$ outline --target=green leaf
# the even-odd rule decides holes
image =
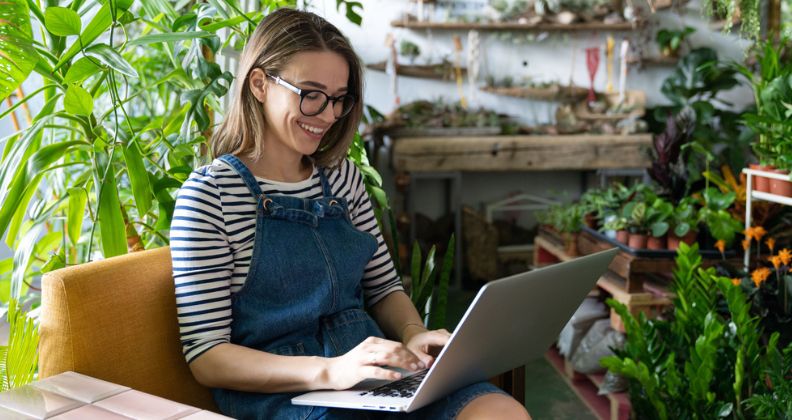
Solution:
[[[420,284],[421,278],[421,269],[422,257],[420,247],[416,240],[413,244],[411,262],[411,275],[412,279],[411,290],[411,296],[413,299],[414,304],[418,296],[416,290]],[[417,308],[420,310],[423,308]]]
[[[103,70],[102,68],[95,63],[96,60],[89,57],[82,57],[70,66],[65,76],[63,81],[68,84],[75,83],[79,83],[91,76]]]
[[[263,16],[261,12],[256,11],[246,13],[245,16],[237,16],[227,19],[216,21],[209,23],[205,23],[199,24],[200,28],[206,31],[215,32],[220,29],[232,26],[235,26],[247,21],[249,19],[256,22],[260,20]]]
[[[147,35],[132,40],[126,44],[127,47],[165,42],[175,42],[194,39],[211,37],[215,34],[205,31],[189,31],[185,32],[160,33]]]
[[[430,314],[429,329],[438,329],[447,328],[446,320],[448,289],[455,258],[455,236],[452,234],[449,240],[444,256],[437,289],[433,295],[434,301],[432,304],[432,310]]]
[[[92,114],[93,110],[93,99],[90,93],[78,85],[74,84],[68,87],[64,100],[64,109],[68,112],[73,114],[87,116]]]
[[[99,43],[85,49],[85,53],[90,56],[94,57],[104,64],[121,73],[128,76],[137,78],[138,76],[137,71],[114,49],[108,45],[103,43]]]
[[[111,13],[111,2],[107,0],[97,12],[80,35],[80,42],[74,42],[71,46],[61,57],[53,70],[57,70],[72,59],[83,47],[87,47],[110,27],[113,21]],[[116,11],[116,16],[119,16],[131,6],[133,0],[118,0],[114,2]]]
[[[25,287],[24,278],[30,264],[34,256],[34,250],[36,245],[39,240],[45,225],[35,225],[26,233],[16,248],[14,254],[14,266],[11,284],[11,297],[15,299],[21,298],[23,294],[23,287]]]
[[[123,150],[124,159],[127,165],[127,170],[135,199],[139,216],[141,217],[147,213],[152,205],[152,200],[153,192],[141,153],[136,142],[131,140]]]
[[[0,101],[4,100],[25,81],[40,59],[33,45],[30,18],[30,12],[26,0],[6,0],[0,8],[0,55]]]
[[[9,326],[8,346],[3,348],[0,357],[0,375],[2,379],[2,391],[28,384],[33,380],[38,363],[38,355],[39,333],[34,321],[24,312],[16,299],[12,299],[9,303],[7,318]]]
[[[79,15],[73,10],[66,8],[52,6],[54,7],[48,7],[45,12],[45,26],[49,32],[55,35],[60,36],[78,35],[81,30],[81,21]]]
[[[355,1],[341,0],[337,0],[337,10],[340,10],[341,6],[345,4],[346,10],[346,16],[349,21],[359,26],[360,26],[362,22],[362,18],[358,11],[354,9],[359,9],[362,11],[363,6],[362,3]]]
[[[17,168],[10,186],[6,194],[0,201],[0,236],[1,238],[8,228],[11,219],[19,207],[27,190],[31,188],[36,190],[44,172],[53,164],[59,160],[66,152],[75,147],[84,146],[84,143],[76,141],[51,144],[41,148],[30,157],[25,164]]]
[[[69,206],[67,216],[67,226],[68,236],[71,242],[75,247],[78,244],[87,203],[87,192],[82,188],[71,188],[68,190],[69,200]]]
[[[101,195],[99,205],[98,214],[103,254],[105,258],[127,254],[126,231],[121,211],[116,182],[113,170],[110,168],[107,173],[104,183],[101,187]],[[101,180],[101,175],[96,177]]]

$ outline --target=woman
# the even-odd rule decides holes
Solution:
[[[362,70],[358,59],[347,41],[333,25],[311,13],[281,8],[264,18],[242,52],[232,104],[211,142],[214,162],[195,171],[179,191],[170,234],[179,321],[185,356],[197,381],[212,388],[220,411],[237,418],[338,418],[386,416],[382,413],[290,405],[292,396],[314,389],[346,389],[367,378],[396,379],[401,376],[383,365],[415,370],[431,366],[430,346],[444,346],[450,334],[445,330],[426,331],[418,314],[402,288],[379,231],[359,171],[344,157],[362,114]],[[423,418],[527,418],[524,407],[488,383],[473,384],[410,415]],[[365,303],[373,319],[363,309]]]

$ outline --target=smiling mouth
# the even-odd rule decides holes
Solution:
[[[298,126],[304,130],[306,132],[313,137],[317,138],[321,138],[321,137],[324,133],[327,130],[320,128],[316,127],[302,123],[297,122]]]

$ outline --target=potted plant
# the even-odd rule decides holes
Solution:
[[[406,40],[401,40],[399,47],[399,51],[400,55],[409,58],[410,64],[414,64],[415,60],[421,53],[420,47],[416,44],[410,41]]]
[[[783,37],[778,43],[771,39],[758,45],[756,56],[757,72],[746,66],[737,66],[739,71],[750,83],[754,92],[755,111],[744,114],[743,121],[757,136],[757,140],[752,144],[752,148],[759,162],[750,165],[751,169],[772,171],[778,163],[785,165],[789,163],[783,152],[790,153],[785,143],[792,137],[792,124],[790,120],[792,113],[789,107],[792,102],[792,88],[789,84],[792,80],[792,62],[783,58],[790,53],[789,39]],[[770,192],[770,178],[755,176],[755,190],[766,192]],[[785,186],[780,180],[776,187]],[[785,167],[781,170],[788,170],[792,168]],[[784,162],[775,162],[780,158]]]
[[[657,250],[666,248],[666,237],[670,227],[669,220],[674,212],[674,208],[672,204],[658,196],[646,210],[646,224],[649,228],[650,235],[647,240],[647,248]]]
[[[656,40],[662,56],[667,57],[678,57],[683,43],[689,35],[695,32],[695,29],[691,27],[686,27],[683,29],[678,30],[666,29],[661,29],[656,36]]]
[[[633,201],[626,204],[621,215],[627,220],[627,226],[629,233],[628,246],[635,249],[641,249],[646,248],[648,239],[647,214],[647,206],[645,202],[641,201]]]
[[[697,234],[698,215],[693,200],[688,197],[681,199],[670,216],[671,230],[668,236],[667,243],[668,250],[674,250],[678,249],[681,242],[691,245],[695,242]]]
[[[620,243],[627,245],[629,237],[629,233],[627,230],[627,220],[623,217],[616,215],[611,215],[603,225],[602,229],[604,230],[607,235],[608,231],[613,232],[613,237]]]

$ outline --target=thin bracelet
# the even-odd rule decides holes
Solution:
[[[400,336],[403,341],[404,337],[404,333],[409,326],[417,326],[422,328],[426,331],[426,327],[422,324],[416,323],[407,323],[403,328]]]

